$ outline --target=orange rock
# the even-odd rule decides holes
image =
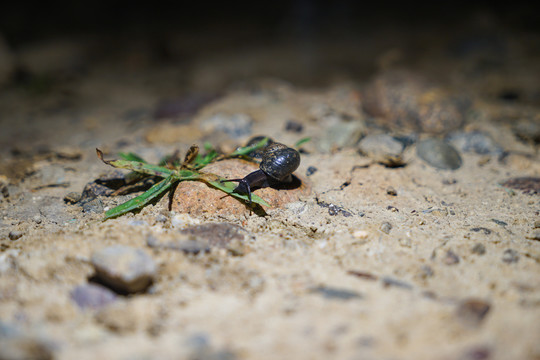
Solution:
[[[172,210],[178,212],[196,215],[239,215],[250,212],[250,208],[246,203],[206,184],[198,181],[186,181],[180,183],[176,189],[173,199],[172,206]],[[254,193],[262,198],[272,206],[269,208],[263,207],[264,211],[273,208],[282,208],[286,204],[291,202],[298,201],[300,197],[309,195],[311,192],[311,187],[304,178],[296,177],[293,182],[289,184],[285,184],[279,188],[264,188],[256,190]],[[258,165],[244,160],[236,159],[230,159],[211,164],[203,169],[204,172],[213,173],[225,178],[231,179],[236,178],[242,178],[251,172],[258,169]]]

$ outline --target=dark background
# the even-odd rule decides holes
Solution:
[[[54,1],[42,2],[14,1],[4,2],[0,15],[0,30],[11,46],[16,47],[26,42],[66,35],[126,35],[138,37],[150,36],[157,41],[173,33],[186,32],[213,34],[217,37],[223,36],[222,31],[232,29],[244,29],[243,36],[236,35],[244,39],[256,37],[260,41],[269,41],[290,38],[312,38],[339,36],[352,36],[368,31],[376,31],[388,27],[406,30],[421,27],[427,30],[445,27],[449,31],[458,31],[460,27],[468,27],[482,16],[495,17],[499,26],[510,28],[521,31],[538,31],[540,27],[539,7],[532,2],[520,1],[495,1],[392,2],[343,0],[337,1],[296,0],[292,1],[223,1],[219,2],[197,1],[184,2],[178,1],[149,1],[143,2],[121,1]]]

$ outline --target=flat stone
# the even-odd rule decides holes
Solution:
[[[84,284],[74,288],[70,294],[71,299],[82,309],[90,308],[93,309],[97,309],[106,306],[111,303],[115,301],[117,297],[115,293],[108,289],[102,286],[95,284]]]
[[[463,132],[455,132],[449,135],[447,139],[453,146],[463,152],[471,152],[482,155],[491,155],[498,156],[503,155],[504,149],[493,140],[490,135],[479,131]]]
[[[417,147],[417,155],[428,164],[431,166],[439,169],[452,170],[458,169],[462,165],[462,161],[461,157],[455,148],[451,145],[442,140],[434,138],[428,138],[418,142]]]
[[[376,76],[363,92],[362,97],[362,104],[365,111],[370,115],[377,118],[379,124],[400,132],[404,130],[434,134],[443,134],[460,128],[466,122],[466,114],[470,106],[470,102],[466,96],[454,94],[449,90],[432,83],[419,74],[402,70],[389,70]]]
[[[404,148],[403,143],[386,134],[376,134],[374,135],[369,135],[362,139],[359,144],[359,149],[361,152],[375,161],[388,166],[396,166],[403,165],[403,160],[402,155]]]
[[[459,303],[456,309],[456,313],[458,317],[464,324],[475,327],[481,324],[491,308],[491,304],[481,299],[469,298],[465,299]]]
[[[204,183],[197,181],[185,181],[180,183],[176,189],[172,203],[172,210],[181,213],[188,213],[194,215],[236,215],[249,214],[251,210],[247,203],[230,196],[219,190],[215,189]],[[264,199],[270,206],[270,208],[263,207],[264,210],[279,208],[284,208],[287,203],[297,201],[302,197],[309,195],[311,192],[311,186],[307,183],[305,179],[298,176],[292,183],[283,185],[280,189],[268,187],[256,190],[253,193]],[[242,178],[254,171],[258,169],[258,165],[244,160],[236,159],[231,159],[214,163],[207,166],[203,169],[204,172],[213,173],[228,179]]]
[[[174,234],[172,238],[163,236],[157,237],[152,236],[148,238],[147,242],[150,247],[154,248],[176,250],[195,254],[201,252],[207,252],[214,248],[218,248],[225,249],[235,255],[242,255],[244,252],[244,245],[246,240],[250,235],[243,227],[228,223],[207,223],[202,225],[190,226],[181,230],[178,234]]]
[[[91,262],[95,269],[97,278],[105,285],[118,292],[125,293],[134,293],[146,290],[152,282],[156,274],[157,268],[155,263],[151,257],[142,250],[126,246],[116,245],[99,250],[94,253],[91,258]]]

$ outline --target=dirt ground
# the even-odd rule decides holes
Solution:
[[[87,39],[46,40],[11,52],[14,64],[24,63],[30,75],[4,85],[0,103],[0,359],[540,359],[540,53],[538,33],[499,33],[496,22],[486,34],[441,39],[440,34],[392,32],[335,42],[321,41],[301,49],[293,42],[219,52],[219,56],[208,56],[193,39],[171,38],[170,49],[190,49],[191,57],[183,62],[155,60],[145,42],[132,41],[119,51]],[[302,147],[300,168],[294,173],[303,184],[301,189],[262,189],[254,192],[274,204],[263,214],[198,182],[177,187],[171,210],[168,195],[139,211],[102,222],[103,212],[142,192],[118,196],[101,196],[73,203],[64,198],[70,193],[80,194],[87,184],[114,170],[98,160],[94,148],[100,148],[110,160],[120,152],[133,152],[154,163],[178,149],[183,157],[190,145],[209,142],[227,153],[256,135],[266,135],[291,147],[304,136],[312,139]],[[97,276],[96,253],[119,244],[148,254],[150,286],[125,292]],[[419,156],[416,144],[427,137],[444,138],[457,134],[483,133],[489,151],[467,148],[449,140],[463,159],[456,170],[434,168]],[[398,166],[388,166],[373,155],[359,150],[359,140],[374,134],[387,134],[405,144]],[[186,229],[213,223],[234,224],[240,240],[224,246],[208,244],[205,235],[195,236],[195,251],[183,243]],[[395,69],[405,69],[404,90],[393,83],[377,92],[376,101],[388,96],[382,114],[374,114],[365,106],[371,90]],[[420,114],[413,124],[394,114],[421,97],[415,107],[435,103],[433,112]],[[454,93],[466,98],[468,104],[460,121],[442,119]],[[96,298],[84,287],[95,283],[100,295]],[[439,128],[433,132],[425,119],[431,115]],[[316,55],[311,60],[302,58],[304,50]],[[424,78],[437,85],[423,89]]]

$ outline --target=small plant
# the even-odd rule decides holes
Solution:
[[[96,149],[98,157],[105,163],[116,168],[128,169],[133,172],[126,176],[133,178],[145,176],[155,176],[162,179],[142,194],[124,203],[105,212],[104,220],[116,217],[141,208],[158,197],[181,181],[201,181],[247,203],[255,203],[260,205],[269,206],[267,202],[253,193],[249,199],[247,194],[236,192],[236,185],[215,174],[200,171],[209,164],[218,161],[231,158],[243,158],[254,161],[249,154],[258,149],[265,147],[269,139],[263,138],[255,144],[239,148],[229,154],[220,154],[209,144],[205,144],[206,155],[199,154],[199,147],[195,145],[191,146],[182,162],[174,155],[161,161],[159,165],[150,164],[136,154],[130,153],[119,153],[121,159],[115,160],[105,160],[101,151]],[[299,146],[310,139],[302,139],[295,146]]]

